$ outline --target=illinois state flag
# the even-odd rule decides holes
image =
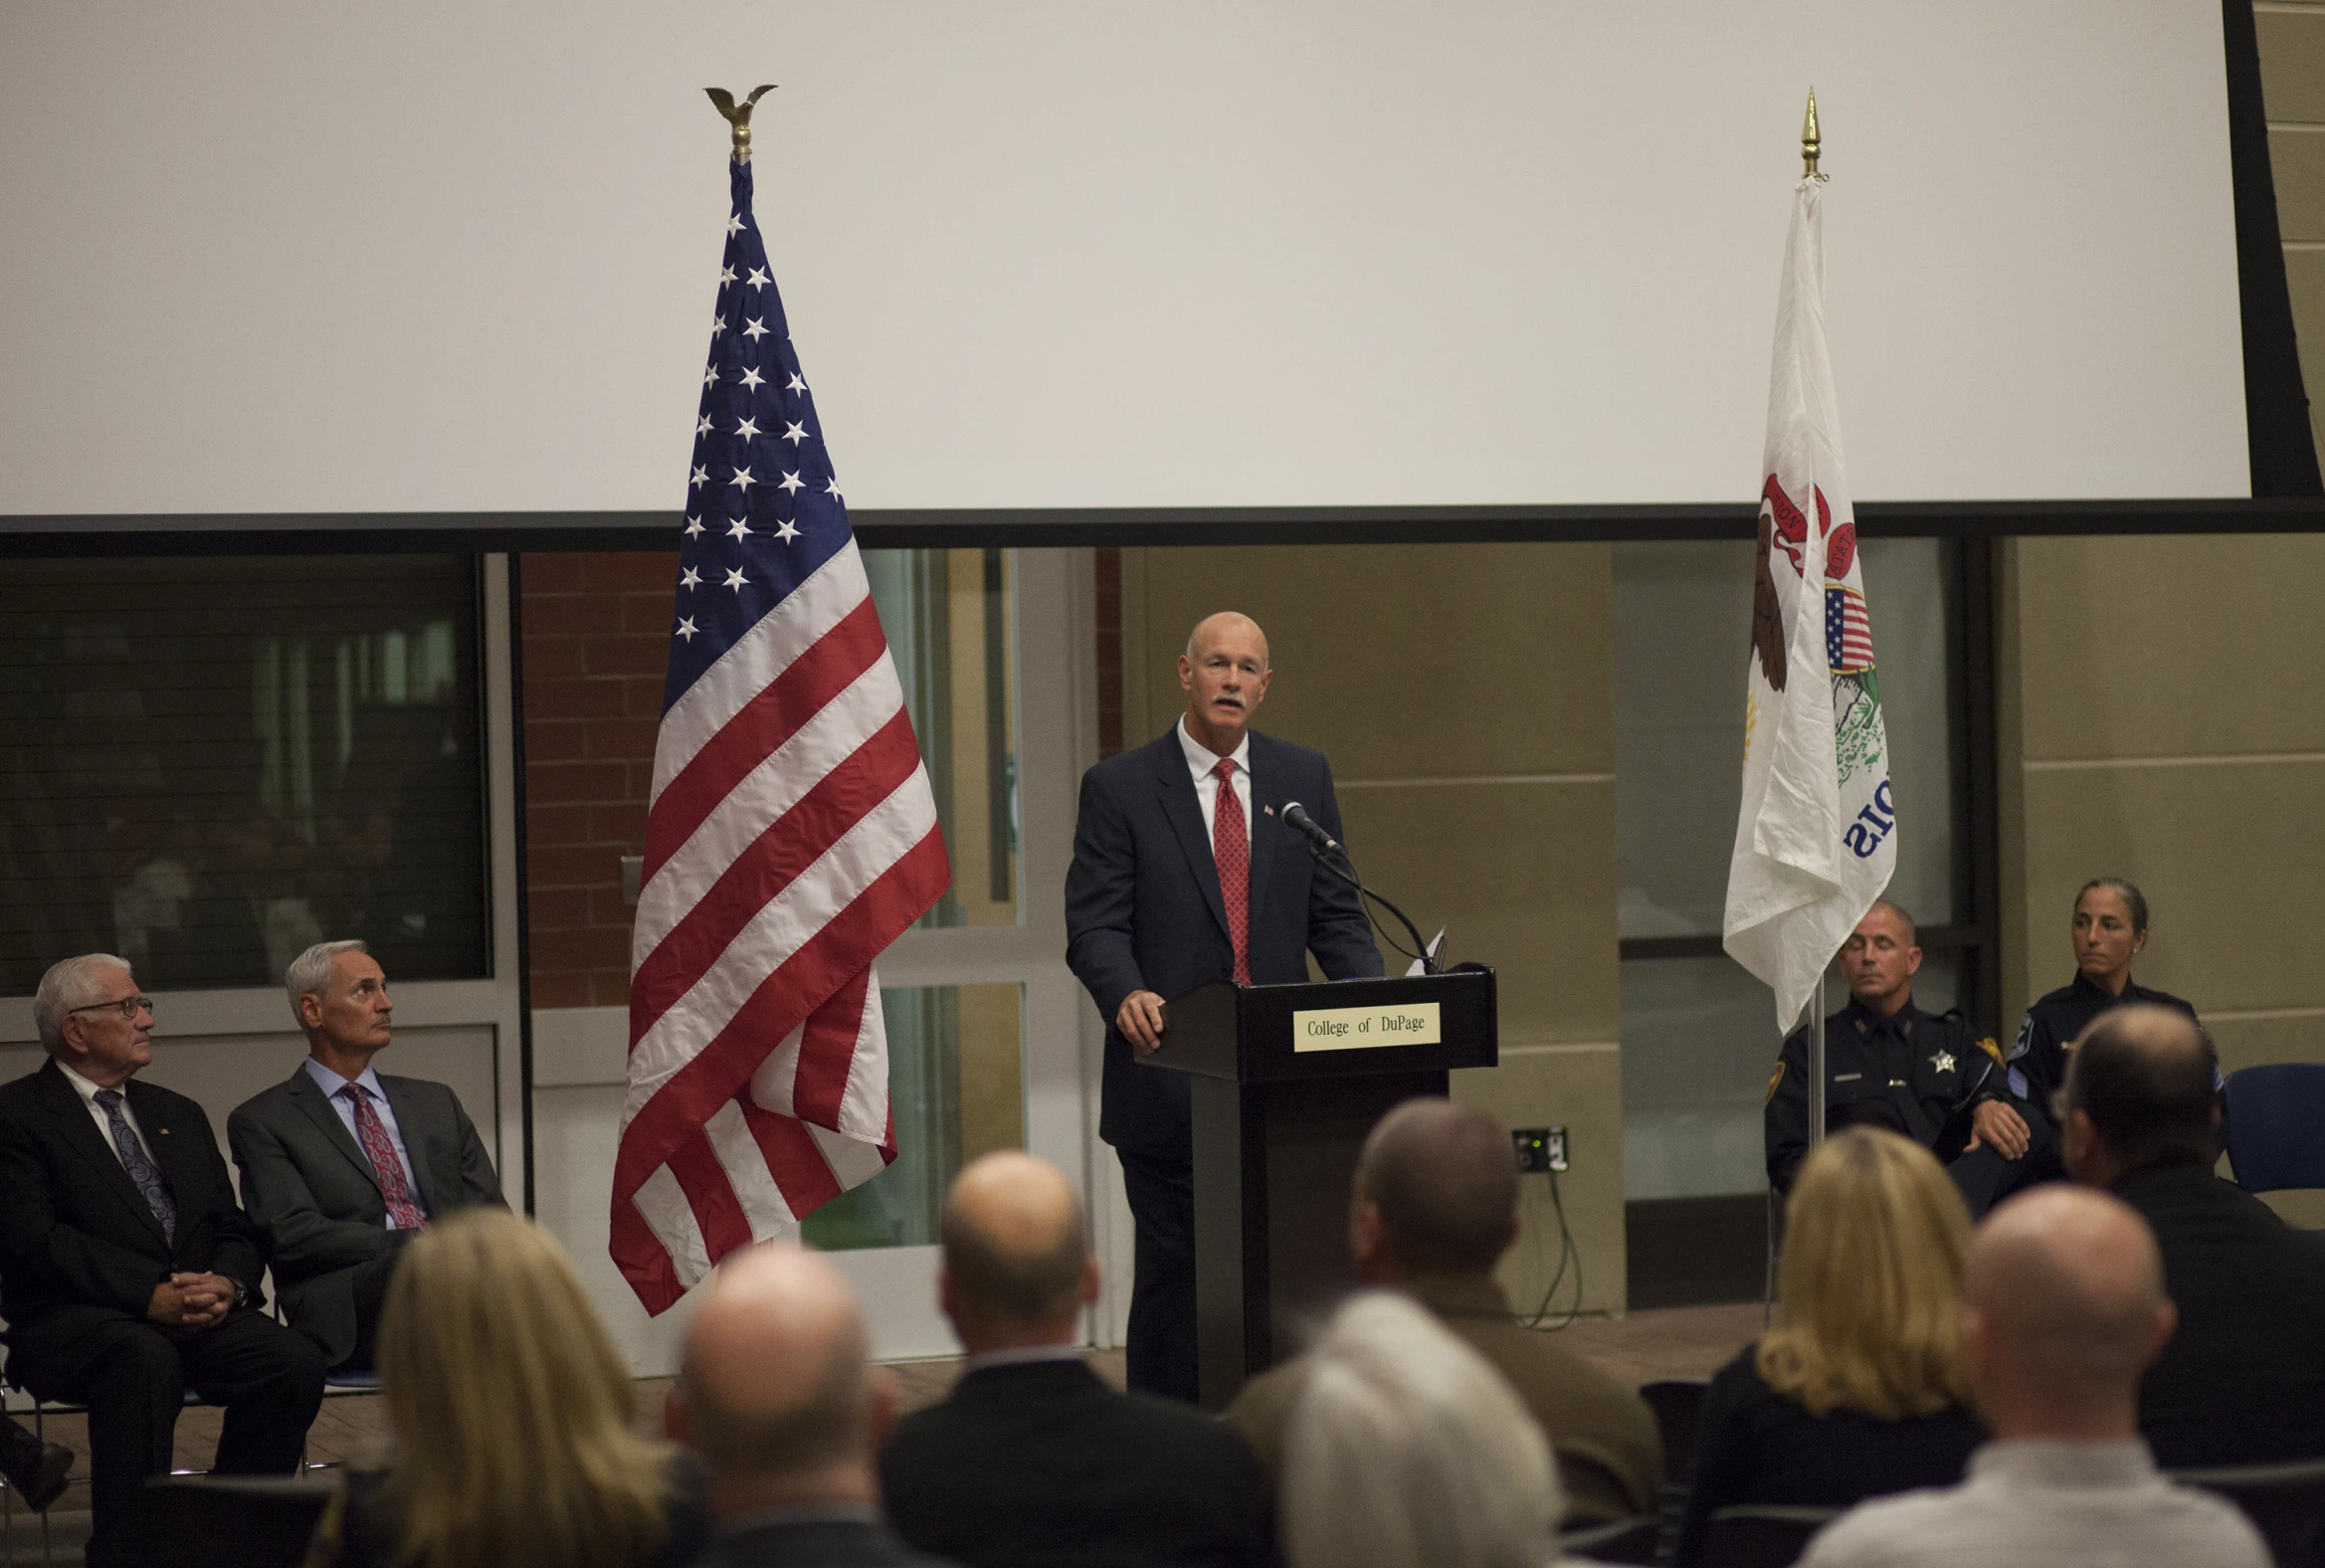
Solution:
[[[753,212],[751,165],[737,160],[688,479],[669,664],[647,825],[643,886],[634,924],[628,1090],[612,1195],[611,1255],[650,1311],[660,1313],[733,1248],[792,1234],[809,1211],[882,1170],[895,1155],[884,1031],[873,959],[939,897],[950,878],[932,792]]]
[[[1892,877],[1895,821],[1885,734],[1823,313],[1822,180],[1812,176],[1798,185],[1780,290],[1759,516],[1742,798],[1723,921],[1725,951],[1773,988],[1779,1030],[1797,1025],[1827,964]]]

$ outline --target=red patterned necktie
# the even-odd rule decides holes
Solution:
[[[1249,956],[1249,836],[1244,814],[1232,783],[1236,765],[1232,758],[1222,758],[1213,770],[1218,783],[1214,817],[1214,853],[1234,953],[1234,977],[1240,983],[1251,984]]]
[[[348,1084],[339,1091],[352,1103],[357,1137],[376,1174],[394,1229],[419,1229],[426,1221],[412,1193],[402,1165],[380,1117],[371,1104],[369,1091],[356,1084]]]

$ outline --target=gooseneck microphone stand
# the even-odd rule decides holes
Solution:
[[[1296,801],[1286,805],[1283,818],[1303,835],[1308,851],[1318,867],[1355,889],[1363,899],[1387,909],[1402,924],[1415,945],[1408,950],[1381,931],[1383,938],[1400,953],[1421,963],[1425,974],[1444,973],[1435,954],[1425,943],[1416,926],[1401,908],[1360,882],[1345,848],[1329,836]],[[1379,920],[1367,909],[1368,922],[1380,931]]]

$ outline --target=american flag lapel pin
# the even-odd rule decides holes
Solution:
[[[1273,816],[1274,814],[1272,805],[1263,805],[1262,810],[1264,815]]]

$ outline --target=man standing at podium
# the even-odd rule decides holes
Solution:
[[[1135,1059],[1158,1050],[1169,1028],[1168,1001],[1215,979],[1258,985],[1305,981],[1307,951],[1333,979],[1378,976],[1384,969],[1355,889],[1314,866],[1302,836],[1283,823],[1284,806],[1297,801],[1336,839],[1343,837],[1327,761],[1316,751],[1248,730],[1272,679],[1266,639],[1252,619],[1232,612],[1213,615],[1197,625],[1177,666],[1187,711],[1165,736],[1091,767],[1082,782],[1073,862],[1066,882],[1067,962],[1108,1022],[1099,1132],[1117,1151],[1136,1228],[1136,1258],[1127,1349],[1127,1378],[1133,1388],[1193,1401],[1198,1397],[1189,1089],[1183,1075],[1140,1066]]]

